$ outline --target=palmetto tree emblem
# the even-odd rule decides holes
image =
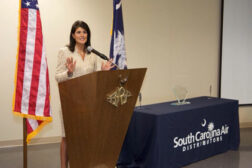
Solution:
[[[212,122],[211,121],[208,125],[208,131],[212,131],[214,128],[214,123]]]

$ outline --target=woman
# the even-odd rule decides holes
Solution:
[[[60,50],[58,56],[58,61],[56,69],[56,73],[55,77],[58,83],[64,81],[80,76],[93,72],[97,70],[97,57],[94,55],[87,51],[87,47],[92,45],[90,41],[91,36],[90,29],[86,23],[82,21],[76,21],[72,26],[70,34],[70,41],[68,45]],[[62,136],[60,158],[61,156],[61,168],[67,168],[68,166],[67,148],[66,145],[65,133],[63,125],[63,119],[61,119],[62,123]],[[107,61],[106,63],[102,62],[101,69],[104,70],[108,70],[113,68],[111,62]]]

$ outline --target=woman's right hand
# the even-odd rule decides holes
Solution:
[[[76,61],[73,61],[73,58],[69,58],[69,56],[66,61],[66,66],[68,70],[68,73],[69,75],[73,73],[75,69],[76,63]]]

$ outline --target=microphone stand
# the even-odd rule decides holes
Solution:
[[[116,64],[109,60],[106,60],[109,62],[113,65],[115,65],[117,71],[118,70],[120,69],[117,64]]]
[[[87,49],[88,52],[91,52],[97,55],[98,56],[102,59],[108,61],[113,65],[117,68],[115,69],[120,69],[117,65],[110,61],[108,57],[105,55],[99,52],[90,46],[88,46]]]

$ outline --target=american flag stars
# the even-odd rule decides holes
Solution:
[[[28,7],[30,6],[30,2],[27,1],[26,4],[27,8]]]
[[[22,6],[20,7],[24,8],[37,9],[38,11],[39,7],[37,0],[22,0]]]

